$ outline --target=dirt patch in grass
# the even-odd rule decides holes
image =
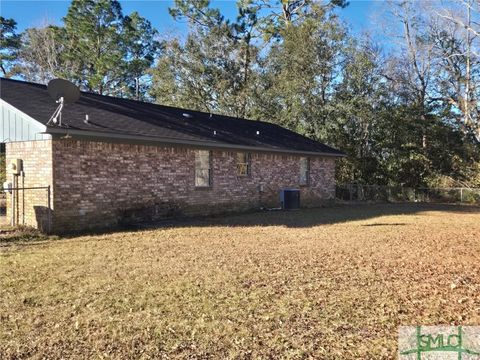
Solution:
[[[452,206],[373,205],[369,206],[342,207],[284,213],[265,213],[217,219],[176,227],[47,241],[24,246],[14,244],[0,249],[0,354],[2,359],[21,358],[262,358],[387,359],[396,358],[398,325],[451,324],[480,325],[480,208]]]

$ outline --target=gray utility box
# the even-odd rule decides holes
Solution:
[[[281,208],[284,210],[290,210],[299,209],[300,207],[300,190],[298,189],[284,189],[280,190],[280,196]]]

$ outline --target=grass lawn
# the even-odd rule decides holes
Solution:
[[[12,241],[0,243],[0,358],[265,358],[396,359],[398,325],[447,324],[480,325],[480,206],[410,205],[365,205],[287,212],[261,213],[213,219],[157,229],[27,242]]]

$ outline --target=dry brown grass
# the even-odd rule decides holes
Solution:
[[[0,358],[260,358],[389,359],[396,357],[397,326],[416,324],[480,324],[480,207],[399,205],[375,205],[371,206],[343,207],[285,213],[263,213],[217,219],[169,228],[33,242],[11,242],[0,248]]]

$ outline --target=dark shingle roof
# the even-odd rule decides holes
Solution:
[[[200,112],[136,101],[82,92],[80,99],[75,104],[67,104],[63,111],[63,123],[68,125],[70,130],[74,131],[78,130],[106,137],[121,135],[138,138],[165,140],[182,143],[201,143],[207,146],[230,147],[234,148],[239,146],[286,152],[310,152],[341,156],[341,152],[328,146],[312,140],[274,124]],[[0,98],[41,123],[45,125],[54,111],[57,105],[49,96],[46,86],[20,81],[1,78],[0,83]],[[88,124],[84,122],[86,113],[89,117]],[[48,127],[47,132],[56,130],[52,127]],[[192,115],[185,118],[184,113]]]

